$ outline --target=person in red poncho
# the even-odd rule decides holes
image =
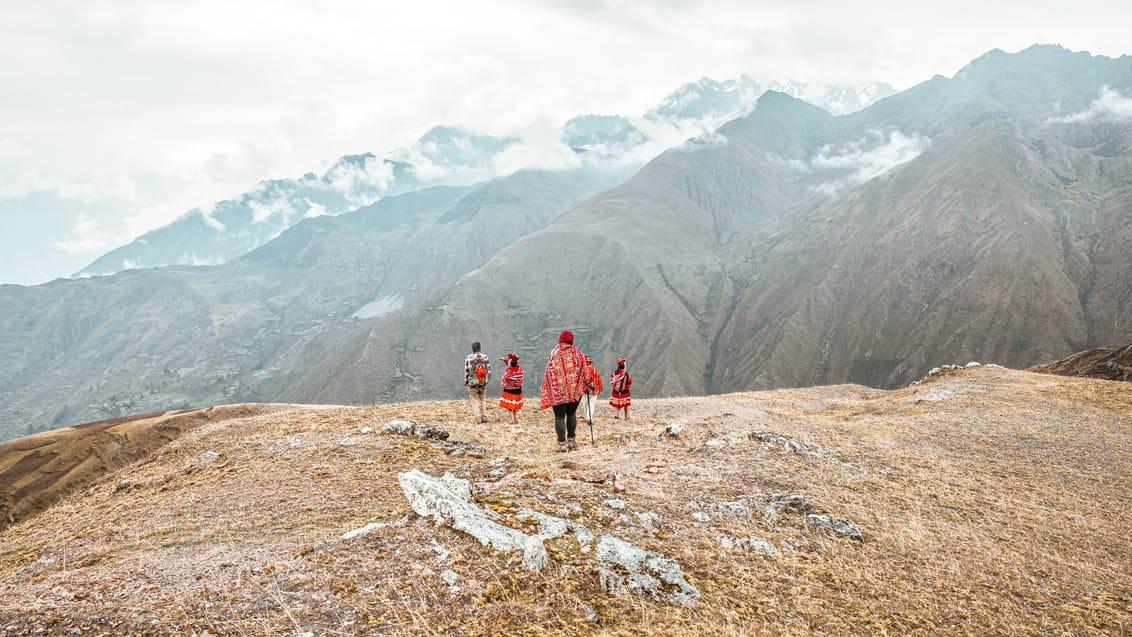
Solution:
[[[573,346],[574,336],[569,330],[564,330],[560,335],[558,346],[549,355],[546,370],[542,380],[541,389],[540,409],[553,408],[558,445],[558,451],[562,452],[578,448],[575,441],[576,421],[576,413],[584,388],[585,360],[583,355]]]
[[[513,425],[518,423],[518,412],[525,406],[522,391],[522,385],[524,378],[524,370],[519,364],[519,357],[514,354],[509,354],[504,358],[499,359],[507,365],[501,381],[501,398],[498,405],[509,412]]]
[[[610,404],[615,410],[615,414],[614,418],[619,418],[623,409],[625,421],[629,419],[629,407],[631,403],[630,388],[632,380],[626,369],[626,359],[623,357],[617,360],[618,367],[609,379],[612,393]]]
[[[586,364],[586,368],[584,376],[584,406],[586,418],[592,422],[594,406],[596,402],[597,395],[601,393],[603,389],[603,382],[600,372],[593,366],[591,356],[587,355],[585,357]]]

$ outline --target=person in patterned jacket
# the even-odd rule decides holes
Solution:
[[[467,356],[465,362],[465,382],[474,419],[478,423],[484,423],[488,422],[485,395],[487,385],[490,378],[490,359],[480,351],[481,346],[478,341],[471,344],[472,353]]]
[[[524,370],[519,364],[519,357],[510,352],[506,357],[499,359],[507,365],[501,380],[501,398],[498,405],[509,412],[513,424],[518,424],[518,412],[525,406],[522,391],[522,386],[524,379]]]
[[[553,408],[559,452],[575,449],[576,413],[584,388],[583,377],[585,370],[585,356],[573,346],[574,336],[569,330],[564,330],[560,335],[558,346],[550,353],[541,386],[540,409]]]

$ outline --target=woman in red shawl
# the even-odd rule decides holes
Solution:
[[[624,419],[629,420],[629,407],[631,403],[630,388],[632,380],[626,369],[626,359],[623,357],[617,360],[618,365],[616,371],[610,376],[610,383],[612,394],[610,401],[610,405],[615,409],[615,414],[614,418],[619,418],[622,410],[624,411]]]
[[[550,353],[541,387],[540,409],[553,408],[559,452],[578,448],[575,441],[576,421],[576,412],[584,387],[584,375],[586,366],[584,357],[573,345],[573,333],[565,329],[560,335],[558,346]]]
[[[512,424],[518,424],[517,413],[525,406],[522,391],[522,385],[524,378],[524,370],[519,364],[519,357],[514,354],[508,354],[506,358],[500,358],[507,366],[501,380],[501,398],[498,405],[510,413]]]

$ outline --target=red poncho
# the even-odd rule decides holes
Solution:
[[[540,409],[546,409],[556,405],[578,401],[584,390],[584,376],[586,364],[582,353],[571,345],[560,344],[550,354],[541,387]]]
[[[600,394],[603,390],[603,381],[600,373],[596,368],[589,364],[585,370],[584,383],[592,395]]]

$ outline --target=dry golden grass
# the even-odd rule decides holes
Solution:
[[[0,549],[0,634],[70,634],[73,629],[114,634],[315,635],[705,635],[1116,635],[1132,633],[1132,495],[1132,385],[985,368],[943,373],[919,386],[889,393],[850,385],[699,398],[636,401],[628,423],[601,412],[592,449],[586,425],[579,427],[580,450],[556,454],[550,414],[525,411],[517,427],[498,411],[488,425],[471,424],[464,401],[357,408],[308,408],[205,423],[157,451],[5,531]],[[551,564],[542,574],[523,570],[518,555],[491,551],[469,537],[413,515],[395,476],[414,467],[437,476],[447,471],[487,488],[505,474],[516,474],[479,494],[482,503],[506,514],[513,503],[582,522],[597,534],[607,532],[673,558],[701,592],[702,604],[693,608],[608,594],[599,587],[593,561],[570,536],[550,542]],[[803,494],[817,511],[857,521],[865,542],[829,537],[787,512],[774,524],[759,515],[721,515],[716,505],[776,493]],[[486,448],[484,458],[447,455],[426,441],[359,431],[397,418],[430,423]],[[740,435],[724,446],[704,445],[709,440],[754,430],[771,431],[820,445],[847,465],[769,447]],[[776,557],[719,545],[721,535],[765,537],[783,549]],[[592,471],[617,473],[624,492],[572,478]],[[342,534],[371,522],[390,523],[369,535],[342,541]],[[686,425],[679,439],[660,436],[666,424]],[[659,517],[651,530],[635,516],[646,511]],[[453,589],[440,576],[448,568],[459,575]],[[711,514],[706,524],[691,517],[697,510]]]

